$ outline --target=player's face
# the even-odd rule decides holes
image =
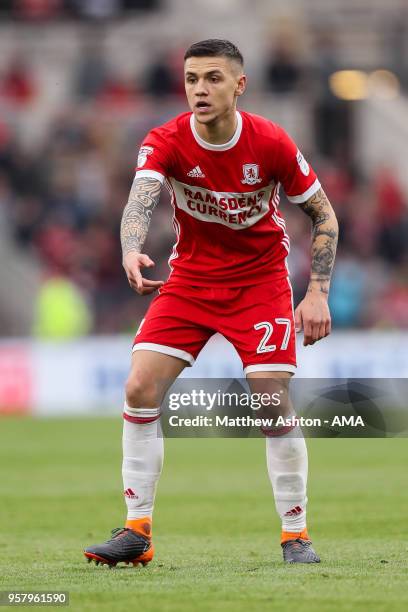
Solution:
[[[185,74],[185,86],[188,103],[198,123],[208,124],[235,111],[236,103],[236,98],[245,91],[246,79],[242,72],[242,68],[236,61],[223,57],[191,57],[186,60],[184,68]]]

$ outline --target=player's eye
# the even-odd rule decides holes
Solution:
[[[187,83],[191,84],[195,82],[197,80],[193,77],[187,77],[187,80],[186,78]]]

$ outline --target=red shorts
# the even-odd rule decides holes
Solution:
[[[242,360],[245,374],[256,371],[273,371],[296,372],[296,353],[292,290],[288,277],[259,285],[239,288],[186,286],[174,281],[169,281],[161,288],[160,293],[152,302],[135,337],[133,350],[151,350],[178,357],[192,365],[203,347],[212,335],[217,332],[221,334],[232,343]]]

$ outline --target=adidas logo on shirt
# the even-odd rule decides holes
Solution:
[[[205,178],[205,174],[201,171],[201,169],[199,165],[197,165],[187,173],[187,176],[195,178]]]

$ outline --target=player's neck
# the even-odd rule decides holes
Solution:
[[[234,107],[233,111],[222,117],[217,117],[217,119],[210,123],[206,124],[198,123],[195,119],[195,127],[198,134],[202,139],[211,144],[224,144],[230,141],[233,137],[236,131],[238,122],[236,114],[236,110]]]

